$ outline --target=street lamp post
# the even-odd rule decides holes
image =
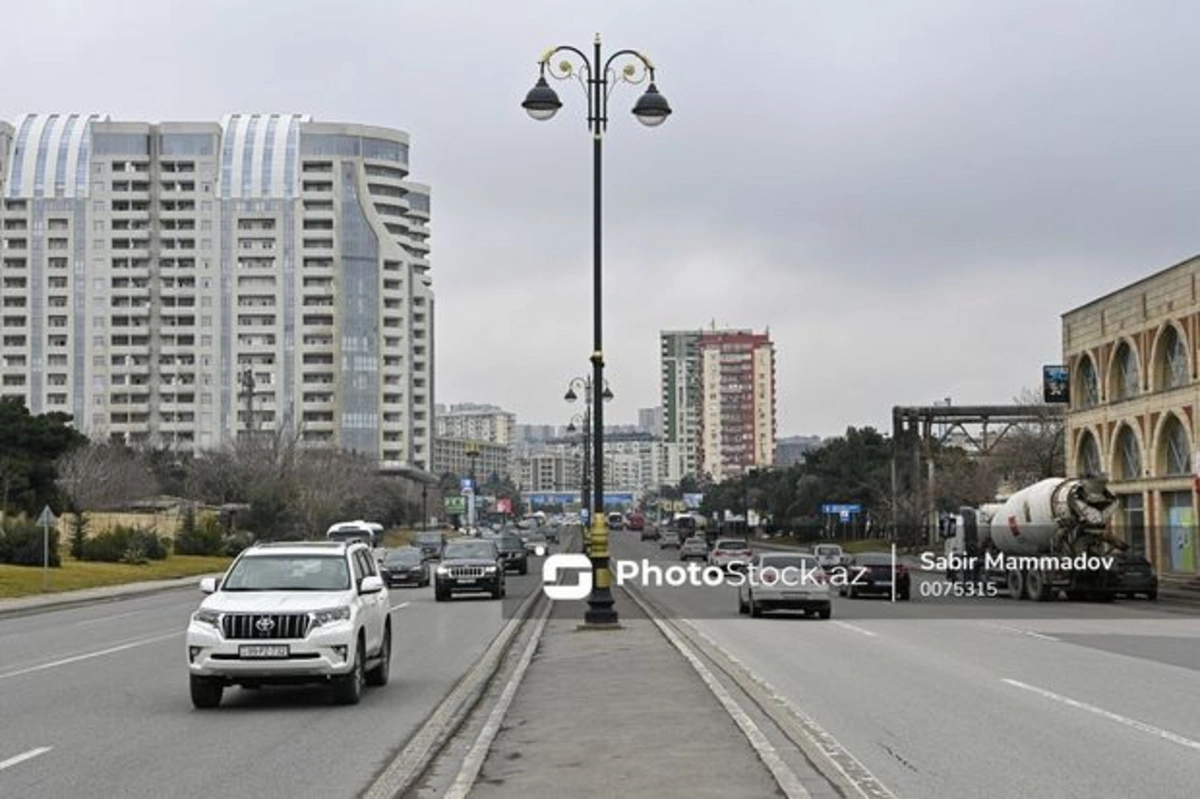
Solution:
[[[603,516],[605,507],[602,481],[598,484],[593,481],[594,466],[591,462],[591,449],[594,444],[594,432],[591,427],[591,420],[593,416],[593,405],[597,404],[593,388],[594,384],[591,376],[573,378],[569,383],[567,392],[564,397],[569,403],[578,400],[577,388],[583,393],[585,402],[583,422],[585,433],[584,441],[585,483],[583,491],[584,507],[589,507],[588,493],[593,490],[593,486],[600,485],[595,496],[591,498],[592,516],[598,513]],[[611,401],[614,396],[605,379],[600,397],[604,402]],[[592,543],[590,534],[585,532],[583,536],[583,552],[589,555]],[[596,462],[601,464],[599,474],[603,473],[603,458],[596,458]]]
[[[522,104],[531,117],[539,121],[551,119],[562,105],[555,91],[546,82],[546,73],[559,80],[577,78],[584,86],[587,96],[587,123],[593,137],[593,328],[593,385],[604,386],[602,327],[602,236],[601,217],[602,139],[607,126],[611,76],[613,89],[619,83],[639,84],[648,78],[648,86],[631,111],[639,121],[648,126],[660,125],[671,113],[669,105],[654,84],[655,69],[648,57],[634,50],[620,49],[603,61],[600,38],[596,35],[592,59],[574,46],[562,45],[548,49],[539,60],[539,77]],[[603,407],[597,403],[593,419],[593,453],[594,503],[591,516],[591,556],[593,572],[593,589],[584,618],[587,624],[612,625],[619,621],[613,606],[603,491],[604,474]],[[564,58],[555,65],[549,60],[561,52]],[[625,61],[619,72],[613,65],[619,58]]]
[[[577,414],[572,417],[567,428],[568,433],[580,432],[581,460],[581,479],[580,488],[581,516],[580,523],[583,524],[582,513],[587,511],[591,504],[590,485],[590,411],[586,410],[583,415]],[[585,555],[587,551],[586,541],[581,541],[581,550]]]
[[[468,535],[476,535],[476,491],[477,493],[475,463],[480,454],[479,449],[474,443],[467,445],[466,452],[470,465],[470,488],[467,497],[468,501],[467,512]]]

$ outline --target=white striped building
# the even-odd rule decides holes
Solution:
[[[61,411],[72,415],[78,428],[92,436],[187,450],[214,446],[250,430],[294,430],[308,443],[349,448],[388,462],[430,469],[433,425],[433,299],[428,257],[429,187],[408,180],[409,137],[393,129],[315,122],[303,115],[228,115],[218,123],[114,121],[100,114],[33,114],[0,126],[0,397],[21,398],[34,413]]]

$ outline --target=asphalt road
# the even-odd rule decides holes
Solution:
[[[906,799],[970,797],[1192,797],[1200,779],[1200,618],[1127,601],[1113,605],[1018,602],[1003,598],[962,600],[951,618],[934,618],[918,597],[911,603],[835,598],[831,622],[782,616],[757,619],[738,616],[733,587],[663,587],[644,592],[689,628],[703,632],[817,722],[897,796]],[[676,552],[638,541],[631,533],[616,533],[613,548],[616,558],[678,563]]]
[[[355,797],[472,665],[503,626],[514,599],[539,586],[540,559],[532,559],[529,576],[509,575],[507,602],[462,597],[450,603],[434,603],[431,588],[391,588],[395,643],[389,686],[368,689],[360,706],[336,707],[325,691],[315,688],[228,689],[220,709],[195,712],[189,698],[183,639],[187,621],[204,595],[185,591],[0,620],[0,796],[28,799],[74,797],[244,797]]]

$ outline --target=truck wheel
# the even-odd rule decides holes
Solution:
[[[1017,570],[1010,570],[1007,575],[1007,587],[1011,598],[1019,600],[1025,599],[1023,574]]]
[[[223,686],[219,681],[197,676],[190,676],[190,693],[194,707],[198,709],[209,709],[218,707],[221,701],[223,692]]]
[[[1050,600],[1051,596],[1050,584],[1046,577],[1041,571],[1035,570],[1031,570],[1025,574],[1025,581],[1026,595],[1029,600],[1043,602]]]

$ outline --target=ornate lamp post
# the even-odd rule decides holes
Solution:
[[[632,108],[633,115],[646,126],[658,126],[670,115],[671,109],[654,84],[655,69],[648,57],[634,50],[619,50],[603,60],[600,38],[597,34],[591,60],[582,50],[566,45],[549,48],[539,60],[539,78],[521,104],[533,119],[543,121],[553,117],[562,104],[553,88],[546,81],[547,70],[554,79],[578,79],[587,94],[587,123],[593,139],[593,238],[594,328],[592,361],[594,385],[604,386],[602,332],[602,229],[601,225],[602,143],[608,120],[608,102],[611,91],[619,83],[639,84],[648,79],[648,86]],[[615,625],[619,619],[613,607],[604,501],[603,406],[597,403],[593,420],[593,470],[595,501],[591,516],[591,555],[593,568],[593,591],[588,601],[585,624]],[[556,64],[551,64],[551,59],[560,53],[564,57]],[[618,59],[624,62],[618,71],[615,65]]]

